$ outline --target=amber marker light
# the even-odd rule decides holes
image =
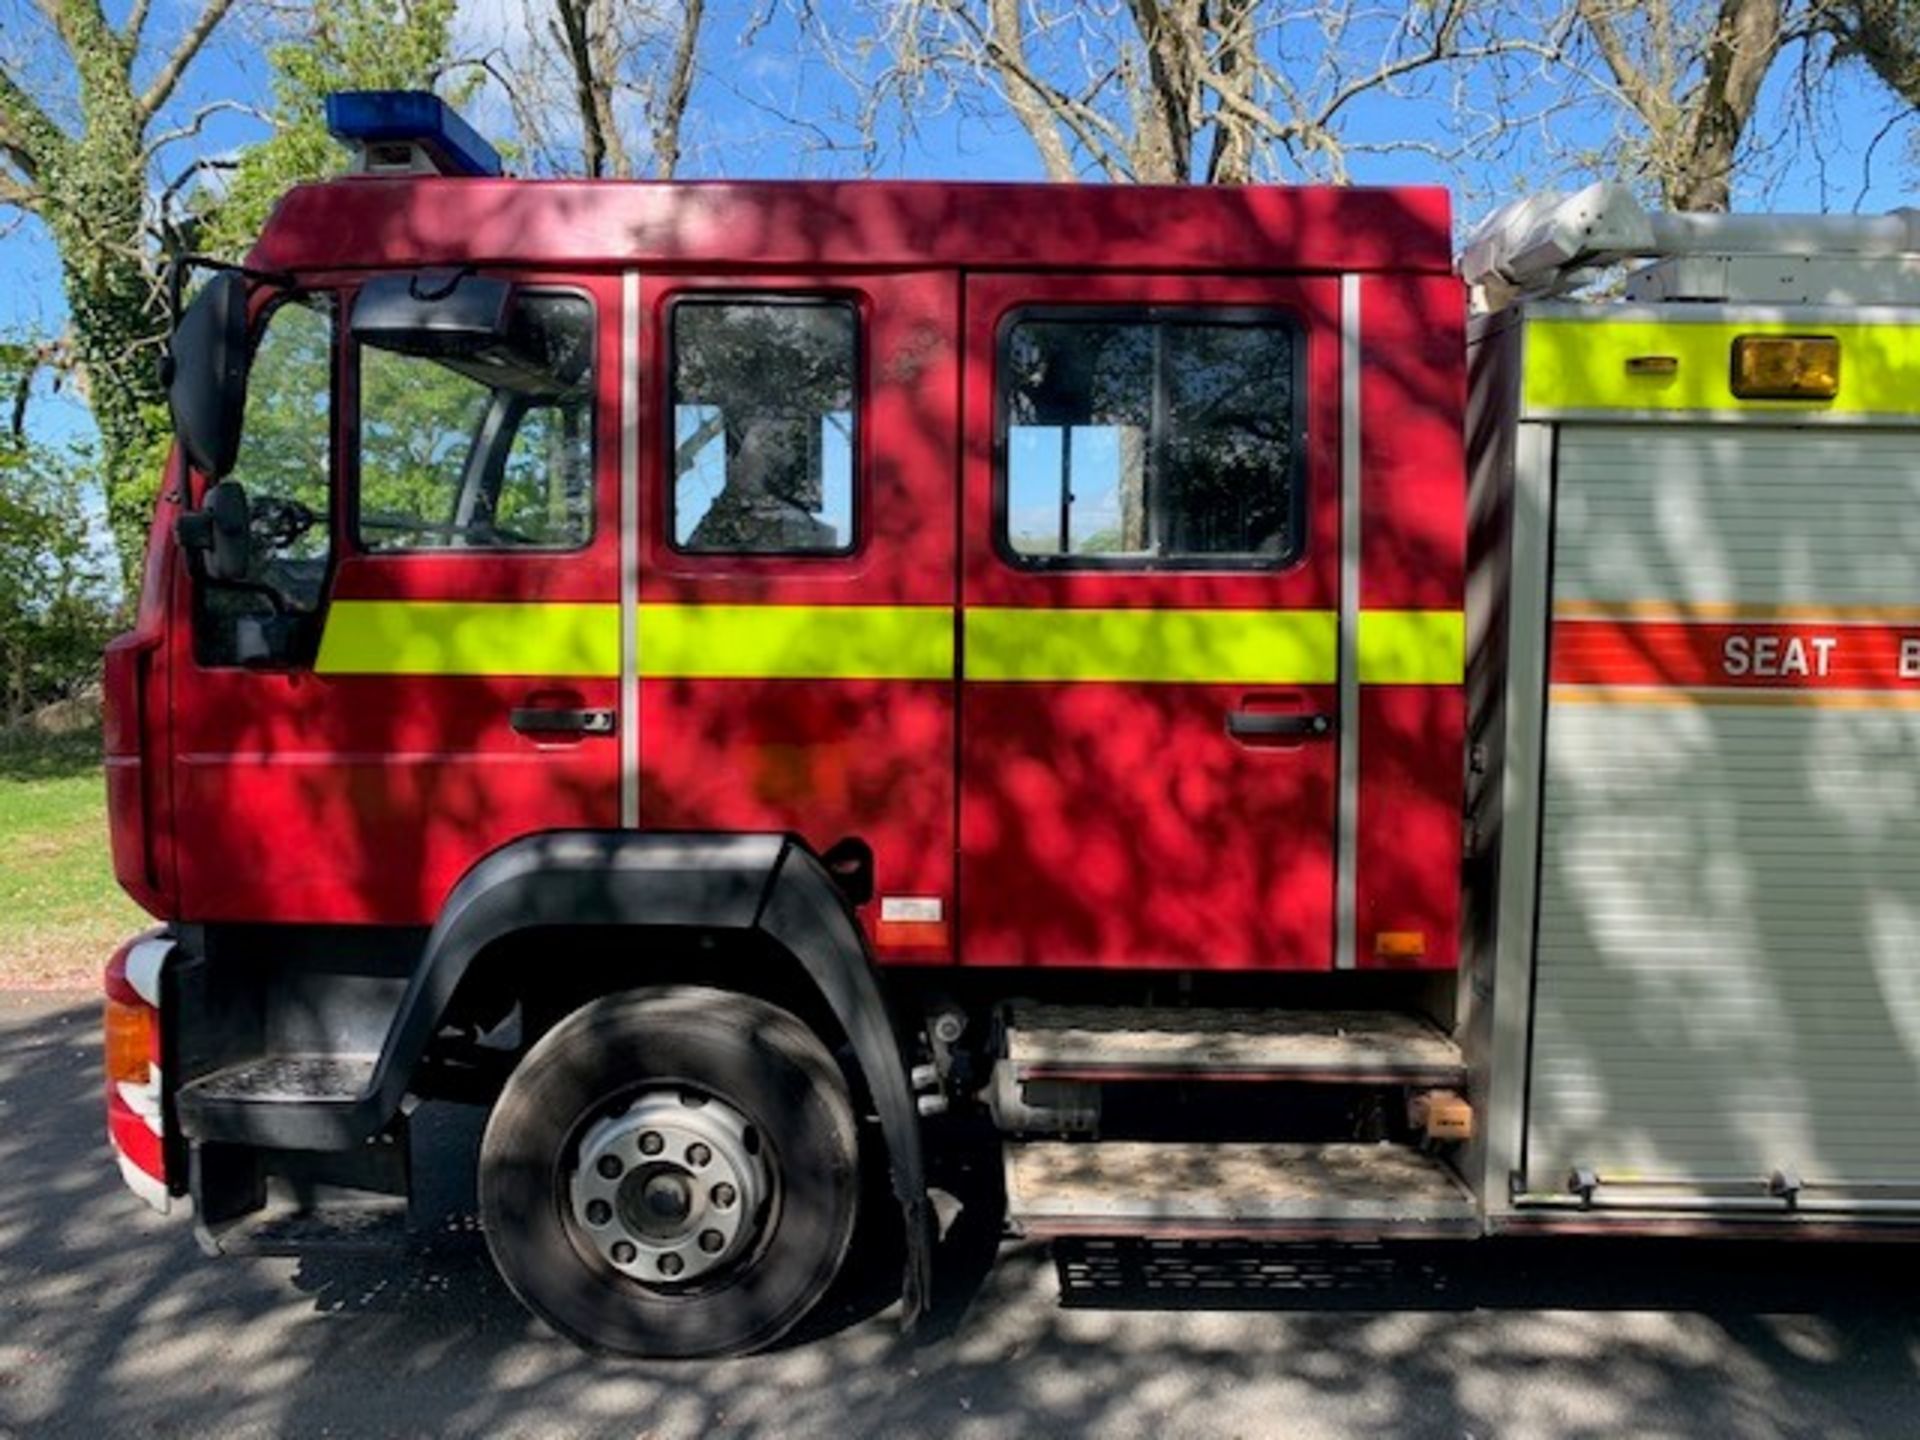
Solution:
[[[1424,932],[1414,931],[1384,931],[1376,933],[1374,948],[1376,957],[1384,959],[1417,959],[1426,955],[1426,936]]]
[[[1733,339],[1731,355],[1731,386],[1734,396],[1745,399],[1832,399],[1838,394],[1840,370],[1840,349],[1837,337],[1809,335],[1742,335]]]
[[[143,1004],[129,1004],[110,998],[105,1002],[104,1041],[106,1072],[109,1083],[124,1081],[143,1086],[150,1080],[150,1068],[156,1048],[153,1022],[156,1012]]]

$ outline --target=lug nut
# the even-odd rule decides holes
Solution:
[[[665,1144],[664,1138],[657,1132],[647,1130],[639,1138],[638,1147],[642,1154],[652,1156],[660,1154]]]
[[[710,1192],[710,1199],[715,1207],[723,1210],[731,1207],[738,1198],[735,1189],[730,1183],[722,1182],[715,1185]]]
[[[686,1154],[687,1162],[696,1169],[706,1166],[712,1158],[712,1153],[709,1147],[702,1143],[697,1142],[688,1147]]]
[[[677,1276],[681,1273],[684,1267],[684,1263],[678,1254],[669,1253],[661,1256],[658,1263],[661,1274],[670,1278]]]
[[[623,1266],[633,1263],[637,1255],[637,1248],[630,1241],[622,1240],[614,1244],[611,1251],[615,1263]]]
[[[618,1156],[613,1154],[604,1154],[596,1161],[596,1168],[600,1176],[609,1180],[618,1179],[624,1167],[622,1162]]]
[[[606,1225],[612,1217],[611,1205],[603,1199],[594,1199],[589,1202],[586,1208],[587,1219],[590,1224],[597,1227]]]
[[[725,1243],[725,1239],[721,1232],[714,1230],[705,1230],[698,1236],[698,1243],[701,1250],[708,1254],[716,1254],[722,1249]]]

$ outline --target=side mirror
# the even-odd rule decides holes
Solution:
[[[246,393],[249,346],[246,280],[238,273],[225,271],[212,275],[181,318],[170,341],[163,372],[175,436],[193,467],[216,481],[231,471],[238,457]]]
[[[251,566],[251,505],[242,484],[227,479],[208,488],[202,509],[181,515],[176,523],[176,536],[182,548],[198,558],[199,567],[208,579],[221,582],[246,582]]]

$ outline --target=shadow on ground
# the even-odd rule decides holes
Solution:
[[[670,1367],[582,1355],[529,1321],[493,1275],[469,1213],[471,1116],[426,1110],[417,1125],[427,1225],[414,1249],[389,1255],[204,1261],[183,1222],[148,1215],[119,1185],[102,1144],[93,1007],[0,996],[0,1435],[356,1434],[1139,1435],[1563,1436],[1854,1436],[1914,1433],[1920,1318],[1912,1304],[1915,1251],[1894,1247],[1507,1242],[1437,1247],[1061,1246],[994,1247],[992,1230],[964,1212],[943,1255],[938,1307],[914,1336],[903,1336],[886,1304],[898,1242],[881,1231],[862,1239],[857,1270],[804,1342],[749,1360]]]

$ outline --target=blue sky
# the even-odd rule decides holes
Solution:
[[[824,64],[803,55],[788,9],[779,7],[748,48],[740,43],[743,29],[765,0],[712,0],[704,62],[687,127],[686,175],[781,176],[860,173],[865,162],[858,153],[822,146],[821,134],[850,135],[833,117],[850,112],[860,97]],[[1915,202],[1911,121],[1881,136],[1895,107],[1862,75],[1843,76],[1819,114],[1786,123],[1782,102],[1791,74],[1781,65],[1770,83],[1764,134],[1786,137],[1761,157],[1737,201],[1742,209],[1877,211]],[[1355,157],[1353,178],[1363,183],[1447,183],[1461,191],[1460,218],[1469,222],[1498,198],[1565,181],[1565,155],[1603,142],[1607,122],[1592,106],[1565,110],[1510,137],[1498,151],[1470,154],[1450,169],[1417,152]],[[883,175],[985,179],[1038,179],[1041,169],[1025,136],[1005,116],[949,105],[904,127],[896,114],[884,117],[874,171]],[[65,322],[55,257],[40,228],[29,220],[0,238],[0,328],[55,334]],[[215,100],[265,106],[271,81],[257,25],[237,25],[203,54],[169,108],[174,121]],[[1346,134],[1359,142],[1439,137],[1455,97],[1431,86],[1410,98],[1374,97],[1351,107]],[[526,7],[515,0],[465,0],[455,44],[468,52],[526,46]],[[169,174],[200,151],[226,151],[261,133],[260,122],[242,114],[214,116],[198,140],[171,148],[165,160]],[[85,411],[72,399],[43,395],[31,414],[36,432],[51,438],[86,432]],[[31,46],[36,22],[23,0],[10,0],[0,40]],[[815,12],[827,29],[848,34],[861,15],[848,0],[817,0]],[[484,131],[499,135],[510,123],[498,96],[482,94],[470,115]],[[156,19],[163,34],[183,27],[200,0],[157,0]],[[1456,97],[1471,106],[1488,103],[1488,87],[1480,83]],[[1535,86],[1527,105],[1545,108],[1557,97]],[[781,117],[797,114],[826,124],[799,130]]]

